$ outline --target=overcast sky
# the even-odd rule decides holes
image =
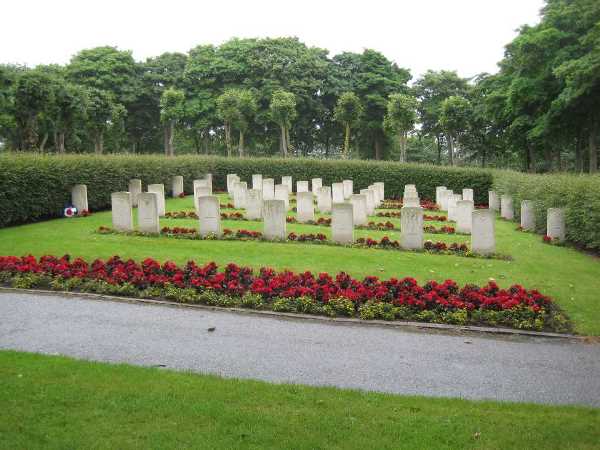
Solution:
[[[503,57],[503,47],[515,36],[518,26],[538,23],[543,0],[297,0],[221,0],[213,1],[191,0],[134,1],[130,0],[5,0],[1,5],[0,48],[0,62],[26,64],[67,63],[72,55],[82,49],[106,44],[133,51],[137,61],[169,51],[185,52],[196,45],[210,43],[219,44],[233,37],[263,37],[296,36],[309,45],[327,48],[331,55],[344,51],[360,52],[365,48],[376,49],[417,76],[429,69],[455,70],[462,76],[472,76],[481,72],[496,72],[496,63]]]

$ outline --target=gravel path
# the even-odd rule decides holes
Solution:
[[[600,346],[559,339],[511,337],[504,338],[407,331],[402,329],[280,319],[232,313],[124,303],[48,295],[0,292],[0,348],[54,354],[62,354],[85,359],[181,369],[224,376],[316,385],[327,385],[395,393],[561,404],[584,404],[600,407]]]

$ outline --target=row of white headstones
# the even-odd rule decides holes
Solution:
[[[297,219],[300,223],[315,220],[314,199],[316,195],[317,210],[322,213],[331,213],[332,240],[346,244],[354,242],[354,227],[365,223],[384,199],[384,183],[378,182],[354,195],[352,179],[326,186],[322,186],[322,178],[311,179],[312,191],[308,181],[298,181],[296,185]],[[292,177],[282,177],[282,184],[275,185],[274,180],[257,175],[252,176],[252,190],[235,174],[228,174],[227,179],[227,190],[234,200],[234,207],[246,209],[246,217],[251,220],[263,220],[264,226],[263,234],[266,239],[281,240],[286,239],[286,215],[290,208],[289,197],[292,191]],[[499,199],[495,191],[489,191],[489,209],[474,209],[473,189],[463,189],[462,195],[454,193],[443,186],[436,187],[436,202],[442,211],[447,211],[449,220],[457,222],[457,231],[471,235],[471,247],[473,252],[481,254],[495,253],[495,212],[499,209],[503,218],[512,220],[514,216],[512,199],[505,195]],[[148,184],[148,192],[142,192],[142,182],[138,179],[131,179],[129,185],[129,191],[112,193],[112,228],[123,231],[133,231],[133,207],[138,205],[138,228],[141,232],[158,233],[160,228],[159,217],[165,215],[165,189],[163,184]],[[408,249],[423,249],[423,212],[415,185],[406,185],[404,190],[403,205],[401,212],[401,246]],[[194,200],[199,219],[199,232],[201,236],[221,234],[219,198],[212,194],[212,177],[209,173],[204,179],[194,180]],[[563,209],[548,209],[547,234],[553,238],[564,239],[565,228]],[[535,218],[532,201],[523,201],[521,207],[521,224],[526,231],[535,228]],[[75,185],[72,191],[72,203],[80,210],[87,209],[87,189],[85,185]],[[172,180],[172,193],[175,198],[183,192],[183,177],[175,176]]]

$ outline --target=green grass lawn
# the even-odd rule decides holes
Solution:
[[[0,229],[0,255],[47,254],[80,256],[87,259],[106,258],[116,254],[140,260],[147,257],[184,263],[191,259],[201,262],[214,261],[222,265],[231,262],[255,267],[270,266],[279,269],[322,271],[332,272],[345,271],[354,276],[376,275],[383,278],[413,276],[421,282],[432,279],[440,281],[450,278],[461,284],[469,283],[484,284],[492,277],[502,286],[519,283],[528,288],[535,288],[552,297],[567,311],[580,333],[600,336],[600,259],[569,248],[543,244],[540,236],[516,231],[516,224],[498,220],[496,224],[497,252],[513,256],[511,261],[371,249],[348,248],[332,246],[230,241],[200,241],[113,235],[100,235],[94,232],[100,225],[111,226],[111,212],[100,212],[86,218],[52,220],[28,225]],[[330,237],[330,228],[306,225],[288,224],[288,232],[305,233],[322,232]],[[223,221],[223,228],[262,230],[262,222]],[[193,209],[193,199],[168,199],[167,209],[171,211]],[[438,234],[427,234],[426,239],[448,242],[469,242],[469,236]],[[356,230],[356,237],[367,236],[378,238],[386,235],[399,240],[399,232]],[[161,226],[176,226],[197,227],[197,221],[184,219],[161,219]],[[369,219],[379,222],[391,221],[399,226],[399,220],[379,217]],[[426,222],[440,227],[443,222]],[[222,202],[228,201],[223,195]]]
[[[255,381],[243,381],[156,369],[78,361],[68,358],[4,351],[0,355],[0,445],[1,449],[74,448],[186,448],[225,449],[241,448],[260,449],[272,448],[299,449],[435,449],[598,449],[600,440],[600,410],[582,407],[559,407],[499,402],[400,396],[337,389],[271,384]]]

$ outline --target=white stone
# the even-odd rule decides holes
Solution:
[[[401,209],[401,247],[405,249],[423,249],[423,236],[424,232],[423,227],[423,209],[420,207],[411,207],[403,206]]]
[[[413,184],[407,184],[409,185],[405,185],[404,190],[403,196],[418,196],[418,192],[415,185]]]
[[[174,176],[172,179],[172,187],[171,191],[172,193],[172,197],[177,198],[180,194],[184,193],[184,183],[183,176]]]
[[[452,195],[453,196],[454,195],[453,190],[450,190],[446,189],[440,192],[440,199],[441,203],[440,210],[443,211],[448,211],[448,203]]]
[[[263,203],[263,213],[264,225],[263,234],[266,239],[271,240],[286,240],[286,213],[285,202],[282,200],[265,200]]]
[[[436,194],[435,201],[437,206],[440,207],[441,207],[441,192],[446,190],[447,189],[446,186],[437,186],[436,189]]]
[[[530,231],[535,231],[535,216],[534,201],[528,200],[523,200],[521,203],[520,224],[523,230]]]
[[[138,231],[146,233],[159,233],[160,227],[159,223],[158,200],[159,195],[154,192],[149,192],[147,193],[140,193],[138,196]]]
[[[132,205],[131,194],[128,192],[117,192],[111,194],[112,222],[112,226],[115,230],[124,231],[133,231],[133,226]]]
[[[464,188],[462,191],[462,196],[463,200],[467,200],[474,201],[474,193],[473,189],[468,188]]]
[[[252,177],[252,189],[255,190],[260,189],[262,192],[263,183],[263,179],[262,174],[253,174]]]
[[[157,193],[157,210],[160,217],[165,216],[165,191],[164,184],[152,184],[148,186],[148,193]]]
[[[202,196],[198,197],[198,206],[199,232],[200,236],[204,237],[211,234],[219,236],[221,233],[221,227],[220,222],[221,222],[219,198],[216,196],[209,195],[211,196]]]
[[[499,211],[500,209],[500,204],[498,196],[496,192],[494,191],[488,191],[488,208],[494,211]]]
[[[322,178],[312,178],[311,183],[311,189],[314,195],[315,193],[315,196],[317,192],[322,186]]]
[[[366,196],[367,212],[367,216],[371,216],[375,215],[375,194],[374,190],[368,189],[361,189],[359,194],[363,194]]]
[[[481,209],[472,211],[471,249],[472,252],[483,255],[489,255],[495,253],[495,212],[489,209]]]
[[[263,180],[262,186],[263,196],[263,200],[273,200],[275,197],[275,184],[274,179],[270,178],[265,179],[264,177]]]
[[[368,221],[367,212],[367,198],[366,194],[353,194],[350,198],[350,202],[353,206],[353,221],[355,226],[366,225]]]
[[[293,185],[292,176],[282,176],[281,184],[286,185],[288,188],[288,192],[290,195],[293,191]]]
[[[87,188],[86,184],[79,184],[72,187],[71,196],[71,200],[73,205],[77,210],[78,214],[81,214],[82,211],[88,211],[89,209],[88,205]]]
[[[282,185],[277,185],[275,186],[275,190],[274,199],[277,200],[283,200],[285,204],[285,207],[286,211],[290,211],[289,190],[287,185],[280,184]]]
[[[354,242],[354,238],[353,205],[350,203],[336,203],[334,202],[332,206],[332,220],[331,224],[332,238],[334,242],[345,244],[350,244]]]
[[[384,201],[385,199],[385,187],[384,182],[376,182],[372,185],[377,189],[378,189],[380,203]]]
[[[198,213],[198,198],[201,196],[205,196],[212,195],[212,191],[211,186],[207,180],[193,180],[194,199],[194,203],[196,212]]]
[[[248,191],[247,195],[246,214],[246,218],[250,220],[262,220],[262,205],[263,201],[262,196],[262,189],[252,189]]]
[[[501,195],[501,203],[500,207],[501,211],[501,217],[508,220],[514,220],[514,210],[512,197],[508,195]]]
[[[350,198],[353,193],[353,181],[351,180],[343,180],[342,184],[343,186],[343,191],[344,199],[346,200]],[[335,203],[335,198],[334,201]]]
[[[235,182],[233,189],[233,200],[234,208],[239,209],[246,208],[247,194],[247,182]]]
[[[456,221],[456,210],[457,202],[461,200],[462,200],[462,196],[458,194],[453,194],[449,196],[447,203],[448,208],[448,212],[447,216],[449,221]]]
[[[130,192],[131,196],[132,206],[137,207],[138,203],[137,198],[140,193],[142,193],[142,183],[141,179],[131,179],[129,182],[128,191]]]
[[[472,213],[474,210],[474,202],[471,200],[464,200],[464,199],[456,202],[456,232],[470,234],[472,227]]]
[[[240,178],[236,175],[238,174],[227,174],[227,191],[230,196],[234,195],[233,194],[233,186],[234,182],[240,182]]]
[[[409,191],[404,194],[403,201],[403,206],[410,207],[420,207],[420,201],[416,191]]]
[[[297,181],[296,186],[296,191],[297,193],[304,192],[309,192],[309,182],[307,181]]]
[[[330,213],[331,211],[332,205],[331,186],[324,186],[317,190],[317,208],[319,212],[324,213]]]
[[[297,221],[301,223],[305,223],[309,221],[314,221],[314,205],[313,196],[312,192],[297,192]]]
[[[332,202],[335,203],[340,203],[344,202],[345,198],[344,193],[344,187],[343,183],[333,183],[332,186]]]
[[[565,216],[564,209],[558,208],[549,208],[547,211],[547,230],[546,235],[553,239],[557,239],[562,242],[565,241],[566,235],[566,231]]]
[[[380,196],[380,189],[373,185],[374,184],[368,186],[368,189],[372,190],[374,194],[375,206],[375,208],[379,207],[383,199]]]

